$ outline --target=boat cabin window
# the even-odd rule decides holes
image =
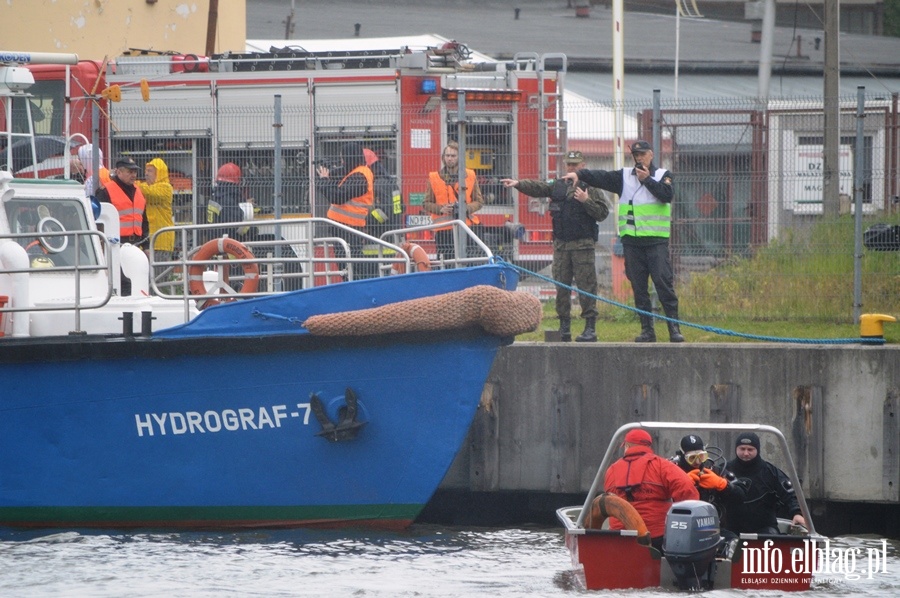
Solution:
[[[99,265],[98,255],[94,245],[95,237],[88,235],[75,235],[59,234],[69,231],[89,231],[83,203],[73,199],[30,199],[10,199],[5,205],[8,220],[13,233],[33,233],[33,237],[20,237],[15,240],[27,250],[33,268],[49,268],[63,266],[74,266],[78,251],[78,264],[82,266]]]
[[[29,128],[28,115],[24,102],[20,101],[12,102],[11,108],[12,114],[12,133],[25,134],[33,131],[35,135],[47,135],[64,136],[64,112],[66,105],[65,83],[61,81],[47,80],[38,80],[28,89],[28,96],[31,107],[31,129]]]

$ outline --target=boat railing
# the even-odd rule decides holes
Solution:
[[[11,277],[13,293],[26,291],[31,299],[23,304],[13,301],[7,301],[5,306],[0,306],[0,313],[74,310],[76,330],[80,330],[80,311],[102,308],[110,301],[113,291],[108,261],[92,259],[90,253],[99,246],[90,237],[99,242],[104,254],[109,255],[109,243],[104,233],[93,230],[73,230],[45,231],[38,232],[10,233],[0,234],[0,254],[8,255],[1,247],[8,242],[16,243],[24,250],[27,246],[41,247],[39,255],[26,255],[19,268],[15,263],[15,258],[3,260],[3,274]],[[101,278],[105,283],[99,292],[93,279],[88,292],[85,276],[100,272],[105,273]],[[71,280],[71,290],[62,287]],[[48,293],[40,292],[45,285]]]
[[[151,236],[151,246],[163,233],[174,232],[177,246],[190,249],[168,255],[149,249],[149,284],[133,281],[132,294],[149,295],[183,302],[185,322],[194,313],[192,301],[216,300],[246,298],[366,278],[418,271],[422,267],[401,248],[406,238],[420,239],[425,232],[447,227],[448,223],[425,225],[387,231],[376,237],[324,218],[291,218],[276,220],[258,220],[226,224],[185,225],[160,229]],[[118,270],[124,254],[103,232],[94,230],[56,230],[0,234],[0,246],[10,242],[19,248],[3,252],[3,270],[12,288],[0,308],[0,313],[59,311],[73,312],[74,332],[82,331],[82,311],[99,309],[109,305],[118,288]],[[461,232],[454,245],[467,247],[451,258],[431,259],[430,269],[458,268],[487,263],[493,258],[490,249],[460,220],[448,224]],[[223,238],[237,239],[247,250],[246,255],[226,256],[204,252],[205,260],[198,255],[204,244]],[[134,259],[141,253],[130,250],[127,261],[134,275],[147,276]],[[363,255],[354,254],[351,244],[365,247]],[[255,284],[243,287],[250,277],[255,278]],[[42,249],[26,252],[26,247],[38,247]]]
[[[650,432],[657,431],[669,431],[696,432],[704,431],[721,432],[753,432],[766,434],[775,438],[785,461],[779,464],[788,476],[794,488],[802,514],[806,522],[806,527],[810,536],[818,535],[816,531],[786,439],[780,430],[772,426],[760,424],[730,423],[715,423],[663,422],[649,421],[647,422],[633,422],[622,426],[614,433],[579,514],[573,525],[578,530],[584,530],[584,520],[590,512],[594,498],[603,490],[606,471],[615,459],[628,431],[635,429],[644,429]]]
[[[438,228],[446,228],[448,224],[419,226],[388,231],[376,237],[325,218],[306,217],[166,227],[152,234],[150,245],[154,246],[159,236],[174,231],[176,247],[190,248],[166,260],[156,251],[150,250],[151,292],[163,298],[188,300],[222,299],[222,292],[239,294],[241,298],[258,296],[364,278],[417,271],[417,264],[399,247],[406,237]],[[431,269],[452,268],[487,263],[492,256],[490,249],[461,221],[454,221],[452,225],[463,232],[472,256],[466,254],[430,263]],[[245,257],[213,255],[207,259],[198,259],[201,248],[224,237],[236,240],[253,254]],[[258,278],[254,292],[238,291],[248,277],[246,265],[255,264],[252,276]],[[355,237],[354,243],[364,248],[363,255],[354,255],[349,240]],[[202,276],[206,293],[198,294],[197,273]]]
[[[448,224],[452,226],[454,232],[461,231],[462,237],[466,242],[464,247],[460,246],[459,234],[454,234],[454,256],[448,258],[444,256],[436,256],[431,264],[432,268],[437,267],[443,269],[469,266],[488,263],[493,255],[489,247],[461,220],[455,220],[450,222],[443,222],[439,224],[431,224],[392,230],[382,234],[381,238],[396,244],[400,243],[407,236],[419,236],[424,232],[447,228]]]

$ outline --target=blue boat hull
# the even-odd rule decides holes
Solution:
[[[503,267],[472,268],[470,275],[394,277],[393,286],[374,280],[292,293],[209,309],[194,322],[142,339],[100,337],[43,339],[0,344],[0,376],[6,380],[0,426],[0,525],[35,527],[268,527],[314,525],[370,525],[388,528],[408,525],[428,501],[452,462],[470,426],[497,349],[509,340],[476,329],[331,338],[315,337],[293,323],[281,332],[251,333],[232,323],[238,333],[226,334],[227,324],[250,314],[298,312],[302,305],[326,305],[334,313],[371,300],[369,290],[391,289],[399,299],[453,290],[491,279],[495,287],[500,269],[506,289],[516,281]],[[323,429],[311,407],[311,395],[319,397],[330,420],[337,423],[348,403],[348,388],[358,400],[357,421],[363,423],[354,438],[334,442],[318,434]]]

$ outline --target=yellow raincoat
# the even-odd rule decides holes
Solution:
[[[154,158],[145,166],[155,166],[157,173],[156,181],[152,185],[140,180],[137,184],[146,199],[146,211],[151,235],[161,228],[174,226],[172,205],[173,201],[173,188],[169,180],[168,165],[160,158]],[[174,251],[175,235],[174,230],[158,236],[153,247],[155,251]]]

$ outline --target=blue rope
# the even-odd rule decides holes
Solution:
[[[669,322],[677,323],[682,326],[690,327],[720,335],[763,341],[808,344],[884,344],[885,340],[881,338],[854,338],[820,339],[787,338],[743,333],[715,327],[696,324],[645,311],[607,298],[592,294],[517,265],[507,262],[509,266],[521,272],[541,279],[562,288],[588,296],[605,303],[646,316]]]

